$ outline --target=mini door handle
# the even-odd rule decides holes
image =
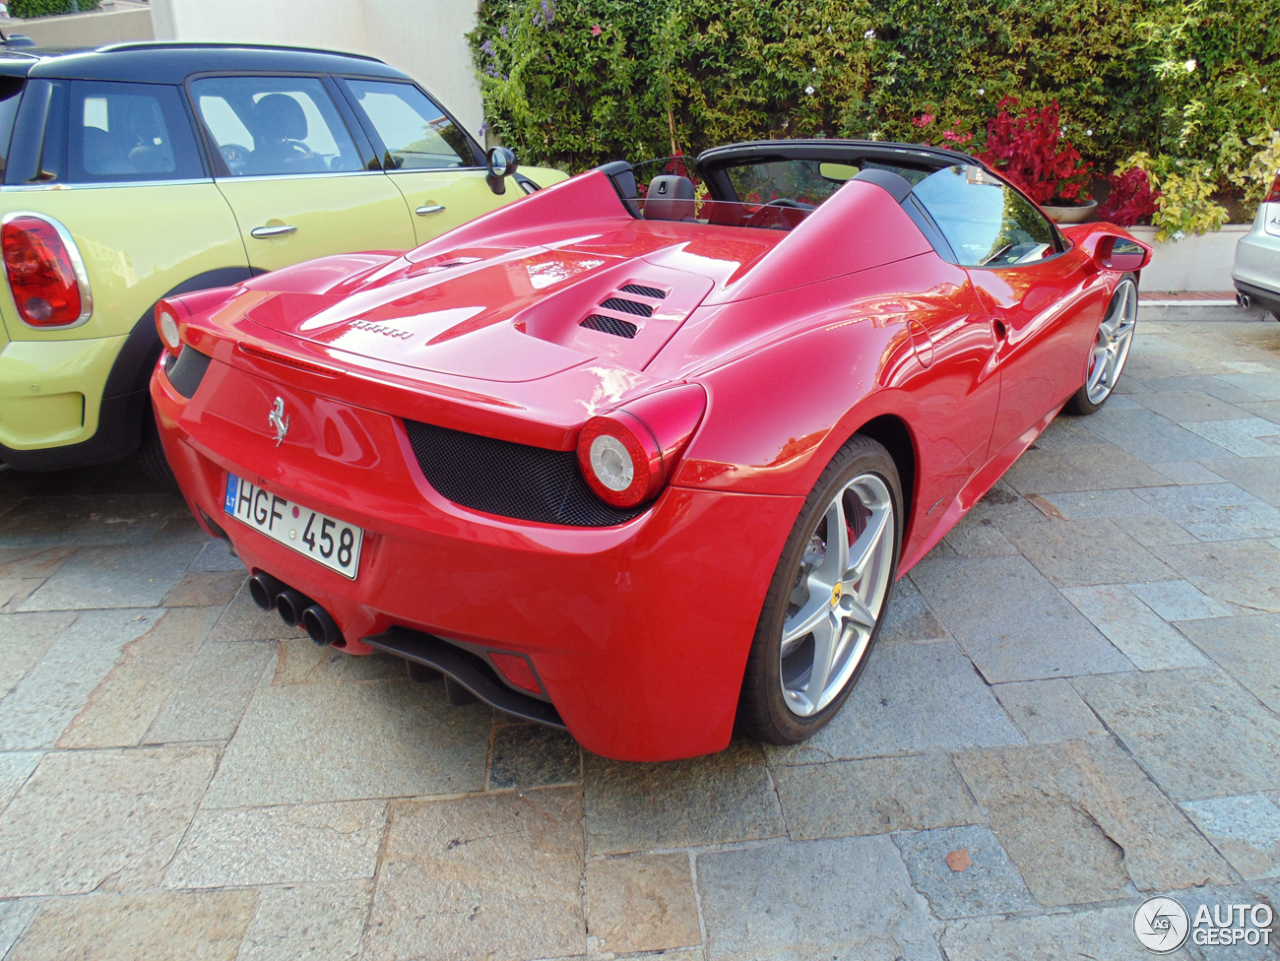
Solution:
[[[447,208],[443,205],[434,204],[432,205],[426,205],[418,207],[415,212],[418,216],[426,216],[432,214],[442,212]]]
[[[993,321],[992,325],[994,334],[997,340],[1005,340],[1009,334],[1005,323],[998,319]]]
[[[293,233],[297,230],[296,226],[290,225],[281,225],[279,226],[268,226],[258,227],[251,230],[251,236],[258,239],[268,239],[274,237],[288,235]]]

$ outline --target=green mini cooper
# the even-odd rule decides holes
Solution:
[[[547,168],[516,171],[514,157],[501,147],[486,155],[457,122],[406,75],[372,58],[291,48],[148,43],[72,52],[17,48],[0,51],[0,235],[7,283],[0,296],[0,461],[17,470],[49,470],[116,460],[144,444],[150,466],[163,470],[146,388],[160,349],[152,316],[153,305],[164,296],[235,283],[260,273],[333,253],[407,248],[567,176]]]

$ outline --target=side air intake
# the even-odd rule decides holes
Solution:
[[[634,323],[618,318],[597,314],[593,314],[581,321],[579,326],[632,340],[636,335],[639,328]]]

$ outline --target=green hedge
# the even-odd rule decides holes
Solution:
[[[65,14],[74,12],[71,0],[8,0],[8,9],[11,17],[26,19]],[[98,0],[78,0],[79,13],[98,9]]]
[[[483,0],[478,27],[470,36],[488,118],[495,134],[525,160],[577,171],[611,159],[659,156],[741,139],[798,136],[839,136],[931,142],[979,151],[999,99],[1012,94],[1028,107],[1060,101],[1066,137],[1102,175],[1137,152],[1203,165],[1216,190],[1242,193],[1231,180],[1259,149],[1247,142],[1280,126],[1280,36],[1272,3],[1249,0],[698,0]]]

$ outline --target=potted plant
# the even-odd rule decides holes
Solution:
[[[1010,112],[1020,106],[1015,97],[1005,97],[998,104],[999,114],[988,123],[985,150],[977,158],[1002,174],[1029,195],[1057,223],[1081,223],[1093,216],[1097,203],[1083,193],[1088,182],[1090,165],[1082,162],[1080,153],[1063,139],[1059,116],[1059,106],[1056,99],[1040,111],[1031,107],[1016,115]]]

